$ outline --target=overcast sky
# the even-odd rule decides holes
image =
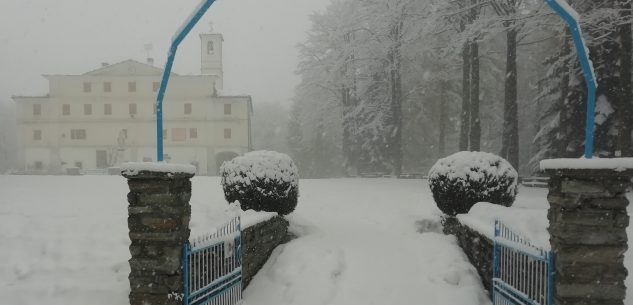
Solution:
[[[41,74],[80,74],[99,67],[102,62],[114,63],[131,58],[144,62],[146,57],[144,44],[153,43],[151,54],[158,66],[163,66],[171,36],[200,0],[0,0],[0,102],[10,102],[11,95],[41,95],[47,93],[47,83]],[[316,10],[323,10],[330,0],[218,0],[179,48],[173,72],[181,74],[200,74],[200,43],[198,34],[209,31],[209,21],[213,22],[215,31],[224,34],[225,94],[247,94],[254,96],[254,102],[281,102],[288,106],[299,78],[294,74],[298,60],[296,44],[303,41],[310,26],[309,15]]]

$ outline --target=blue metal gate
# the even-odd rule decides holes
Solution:
[[[186,244],[183,249],[183,278],[184,287],[183,305],[232,305],[241,303],[242,297],[242,278],[241,241],[240,218],[236,217],[212,234],[198,238]]]
[[[554,255],[552,251],[547,251],[532,245],[526,240],[512,231],[498,220],[495,224],[493,275],[493,291],[492,296],[494,305],[553,305],[554,269]]]

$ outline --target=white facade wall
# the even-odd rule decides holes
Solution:
[[[42,97],[15,97],[19,127],[19,137],[22,150],[24,169],[32,170],[41,164],[45,171],[58,172],[81,163],[83,169],[97,169],[97,151],[107,152],[108,166],[115,166],[127,161],[138,162],[145,160],[156,161],[156,130],[154,109],[156,92],[155,83],[160,81],[162,70],[133,61],[126,61],[81,75],[63,76],[46,76],[50,86],[49,95]],[[214,97],[214,87],[219,78],[213,75],[179,76],[173,75],[170,81],[163,109],[165,136],[165,152],[173,163],[190,163],[198,166],[200,174],[216,174],[216,154],[227,151],[242,154],[250,150],[250,117],[252,110],[250,97]],[[185,137],[180,139],[174,138],[174,131],[180,132],[184,129]],[[135,83],[136,92],[130,92],[128,83]],[[90,92],[84,92],[84,83],[90,83]],[[130,104],[135,104],[136,113],[130,113]],[[112,109],[110,114],[105,113],[106,103]],[[90,105],[91,112],[87,114],[83,105]],[[72,137],[85,133],[85,138],[76,139]],[[70,114],[64,114],[64,107],[70,107]],[[191,138],[193,128],[198,137]],[[230,138],[227,133],[225,129],[230,129]],[[186,107],[191,109],[190,113],[186,113]],[[41,114],[35,113],[38,106]]]

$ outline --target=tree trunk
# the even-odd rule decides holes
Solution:
[[[440,103],[439,108],[439,138],[438,153],[440,157],[444,157],[445,155],[446,140],[447,116],[448,93],[449,86],[448,82],[443,80],[441,83],[441,90],[442,90],[441,94],[442,98],[439,99]]]
[[[633,145],[632,141],[633,123],[633,111],[632,70],[632,55],[633,41],[631,24],[627,22],[619,25],[619,37],[621,46],[620,53],[620,74],[621,82],[620,86],[621,90],[620,94],[618,111],[616,112],[619,132],[617,143],[617,149],[620,153],[620,157],[633,157]],[[618,3],[621,17],[625,20],[631,21],[631,4],[630,0],[619,0]]]
[[[393,127],[389,136],[390,140],[390,146],[393,169],[393,173],[397,178],[402,172],[403,155],[402,144],[402,94],[401,71],[401,31],[403,24],[402,22],[398,22],[393,26],[392,31],[394,45],[390,55],[391,63],[391,75],[390,79],[391,87],[391,110]]]
[[[470,51],[470,43],[465,43],[462,55],[463,57],[463,74],[462,95],[461,118],[461,124],[459,146],[460,151],[464,151],[468,150],[469,146],[470,122],[470,108],[471,78],[470,74],[471,70]]]
[[[341,90],[341,101],[343,112],[343,129],[342,144],[342,148],[344,159],[344,173],[346,176],[350,176],[350,172],[353,167],[353,163],[352,158],[353,158],[352,149],[352,139],[350,130],[352,129],[353,120],[350,117],[350,112],[351,106],[349,89],[344,86]]]
[[[478,42],[472,42],[471,45],[471,91],[470,116],[471,114],[470,123],[470,151],[480,151],[481,132],[480,115],[480,107],[479,90],[480,84],[479,65]]]
[[[568,58],[563,64],[561,72],[562,76],[560,84],[560,89],[561,95],[558,102],[560,105],[558,136],[558,141],[557,154],[552,157],[561,158],[566,157],[569,139],[564,135],[568,135],[569,123],[568,116],[569,118],[568,96],[570,91],[569,88],[573,66]],[[562,56],[567,56],[571,51],[571,34],[567,28],[563,40],[563,49]]]
[[[518,118],[517,87],[517,31],[514,27],[507,30],[507,50],[506,69],[505,86],[504,109],[504,118],[501,155],[509,161],[515,169],[519,170],[519,141]]]

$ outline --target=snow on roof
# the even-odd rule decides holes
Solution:
[[[581,158],[577,159],[554,159],[544,160],[540,162],[540,166],[541,170],[571,169],[608,169],[616,171],[623,171],[633,169],[633,158],[596,158],[590,159]]]
[[[142,171],[177,174],[176,173],[192,174],[196,174],[196,167],[191,165],[181,164],[174,164],[159,162],[161,163],[144,162],[142,163],[126,163],[122,164],[121,168],[123,175],[136,175]]]

